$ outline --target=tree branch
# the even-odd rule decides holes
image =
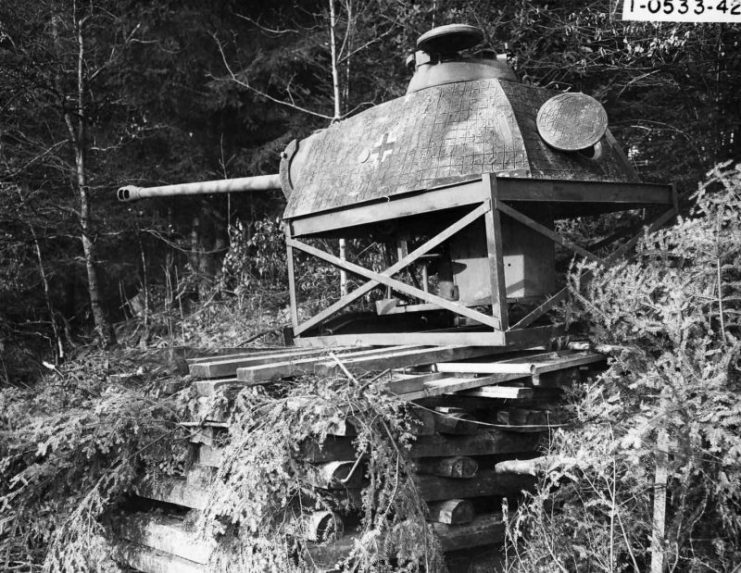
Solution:
[[[275,103],[310,115],[328,120],[333,120],[332,116],[313,111],[303,107],[276,98],[259,89],[255,88],[244,81],[240,80],[229,65],[222,45],[215,34],[211,34],[216,43],[225,67],[231,78],[235,83]]]

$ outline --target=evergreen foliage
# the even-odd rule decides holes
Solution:
[[[668,453],[668,471],[665,545],[665,561],[672,571],[733,571],[741,559],[741,433],[741,406],[738,399],[741,383],[741,166],[731,167],[726,163],[715,168],[696,194],[693,210],[672,226],[643,237],[636,258],[603,270],[586,263],[572,274],[574,298],[567,315],[590,324],[590,337],[610,352],[610,367],[595,383],[585,386],[573,398],[577,427],[554,434],[551,451],[564,459],[542,483],[538,494],[531,498],[512,533],[515,542],[524,534],[527,542],[515,545],[514,571],[646,571],[651,560],[654,486],[658,463]],[[579,287],[580,274],[588,268],[597,273],[585,287]]]
[[[0,395],[0,565],[3,570],[41,570],[56,573],[117,570],[111,560],[111,548],[104,539],[101,519],[106,511],[123,498],[142,475],[157,476],[182,472],[187,455],[184,429],[178,424],[185,412],[187,401],[183,392],[177,390],[179,377],[141,352],[128,351],[116,354],[93,352],[52,371],[35,389],[6,389]],[[168,384],[173,387],[165,393]]]
[[[305,544],[312,539],[307,517],[312,511],[327,510],[346,515],[352,510],[363,510],[354,545],[345,561],[346,571],[441,571],[442,555],[425,519],[426,506],[416,491],[408,450],[413,440],[413,423],[402,401],[381,391],[373,378],[361,379],[349,376],[330,380],[306,377],[287,389],[283,386],[244,389],[236,396],[234,411],[230,420],[230,437],[224,451],[209,503],[201,519],[202,532],[219,537],[219,550],[213,558],[214,571],[264,571],[285,572],[310,570],[312,561]],[[348,500],[346,490],[322,490],[313,486],[311,465],[300,461],[310,443],[321,448],[332,427],[342,422],[349,413],[358,432],[354,440],[358,456],[358,470],[367,480],[360,502]]]

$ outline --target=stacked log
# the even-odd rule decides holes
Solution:
[[[205,405],[220,388],[250,386],[315,372],[328,373],[394,368],[383,382],[387,391],[413,403],[410,411],[418,421],[415,439],[408,452],[415,472],[414,480],[420,496],[426,503],[431,524],[454,571],[462,570],[461,560],[480,554],[487,563],[496,562],[496,550],[503,540],[506,525],[498,508],[505,497],[512,508],[521,492],[533,488],[537,474],[549,465],[538,450],[550,428],[560,423],[558,410],[559,388],[574,379],[582,369],[603,361],[602,356],[589,352],[532,352],[513,356],[487,356],[491,349],[451,347],[436,348],[398,347],[390,349],[341,349],[329,360],[325,352],[303,349],[191,361],[190,367],[194,388]],[[144,572],[207,571],[207,555],[213,544],[188,538],[183,511],[202,511],[209,497],[209,482],[221,462],[221,445],[228,432],[227,409],[205,418],[195,411],[198,420],[191,423],[194,461],[185,479],[172,479],[137,492],[139,496],[180,510],[180,516],[161,518],[131,517],[136,523],[121,534],[129,543],[121,547],[121,560]],[[312,487],[336,491],[360,511],[361,492],[366,482],[363,461],[354,448],[355,427],[351,416],[334,423],[325,442],[306,441],[298,455]],[[357,516],[321,511],[305,515],[311,560],[321,570],[347,555],[355,543]],[[166,527],[173,531],[169,542],[163,541]]]

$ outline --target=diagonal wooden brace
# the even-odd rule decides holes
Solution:
[[[466,316],[493,328],[499,329],[499,321],[496,317],[490,316],[419,289],[380,273],[375,272],[327,253],[319,249],[292,239],[287,239],[287,243],[295,248],[322,259],[337,267],[372,280],[390,287],[394,290],[410,295],[460,315]]]
[[[530,312],[509,330],[521,329],[528,326],[563,300],[565,299],[569,291],[568,287],[564,287],[559,291]],[[637,234],[627,242],[601,261],[604,266],[609,265],[635,246],[643,235],[643,232]],[[677,207],[674,207],[656,219],[646,228],[650,232],[664,225],[678,213]],[[582,274],[581,280],[590,278],[594,273],[591,269]]]
[[[490,202],[486,201],[457,221],[426,242],[380,274],[389,277],[399,272],[467,226],[485,214],[490,211]],[[340,299],[321,312],[294,329],[294,334],[297,336],[324,321],[369,292],[380,284],[377,280],[370,280]],[[293,239],[287,239],[290,248]],[[295,246],[302,250],[301,247]]]
[[[599,263],[603,263],[603,260],[587,250],[571,241],[563,237],[547,227],[530,218],[519,211],[500,201],[496,201],[494,206],[503,213],[541,234],[549,238],[553,241],[569,249],[586,258]]]

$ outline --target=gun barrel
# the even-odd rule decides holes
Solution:
[[[119,201],[127,202],[145,198],[167,197],[172,196],[255,191],[261,191],[281,189],[280,177],[278,174],[189,183],[150,187],[140,187],[131,185],[118,188],[117,195]]]

